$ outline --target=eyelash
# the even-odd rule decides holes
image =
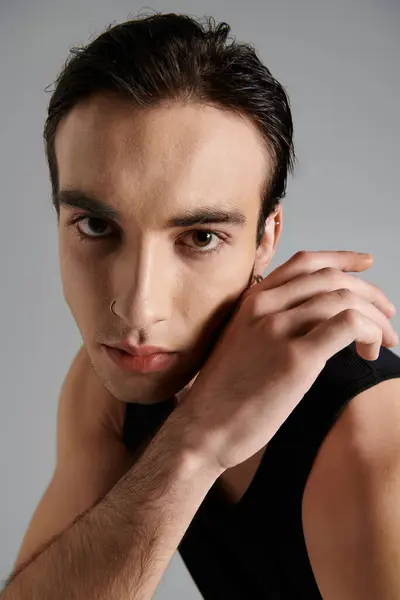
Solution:
[[[68,225],[74,226],[73,231],[74,235],[77,235],[81,242],[97,242],[108,238],[108,235],[95,237],[96,236],[91,237],[81,231],[77,225],[80,222],[85,219],[95,219],[103,221],[107,224],[107,221],[90,215],[80,215],[71,220]],[[219,252],[227,242],[226,238],[221,233],[210,230],[200,229],[187,231],[186,234],[196,233],[199,232],[210,233],[218,237],[222,241],[219,245],[210,250],[197,250],[189,246],[186,247],[189,252],[199,255],[208,255]]]

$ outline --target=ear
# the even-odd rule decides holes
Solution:
[[[257,249],[254,267],[254,275],[262,275],[265,270],[272,259],[282,228],[282,207],[280,204],[268,217],[265,222],[264,232],[263,237]]]

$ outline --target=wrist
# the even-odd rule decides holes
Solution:
[[[216,458],[215,454],[210,451],[205,442],[205,436],[200,436],[184,404],[175,408],[164,424],[166,434],[173,444],[182,461],[191,469],[200,470],[216,480],[226,470]]]

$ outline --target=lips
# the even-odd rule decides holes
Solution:
[[[173,365],[177,358],[177,353],[166,352],[156,352],[137,354],[134,355],[118,348],[103,345],[109,359],[120,368],[126,371],[141,373],[148,373],[157,371],[161,371]]]
[[[133,346],[128,343],[123,341],[115,344],[110,344],[109,347],[121,350],[133,356],[147,356],[155,354],[165,354],[172,353],[172,351],[168,349],[160,347],[147,345],[148,346]]]

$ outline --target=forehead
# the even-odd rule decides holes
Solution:
[[[136,205],[138,197],[149,207],[148,201],[162,200],[164,204],[182,202],[185,206],[200,195],[218,200],[254,198],[260,202],[260,189],[271,170],[271,162],[260,134],[252,123],[243,117],[211,106],[167,104],[140,110],[128,101],[111,95],[100,95],[80,103],[60,122],[56,135],[55,144],[60,188],[70,187],[100,196],[112,196],[117,204],[134,198]]]

